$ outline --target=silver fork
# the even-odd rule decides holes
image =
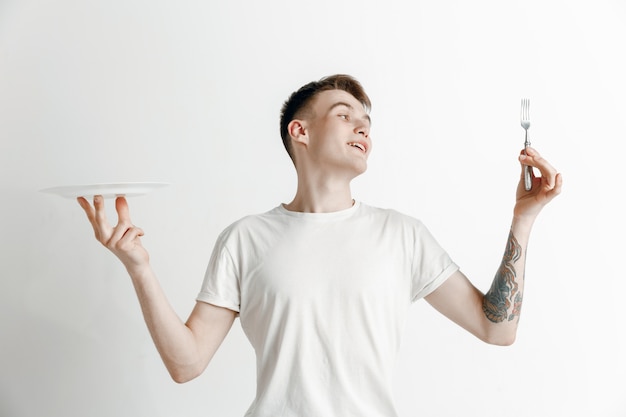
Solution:
[[[524,128],[525,132],[525,139],[524,146],[526,150],[531,144],[529,139],[528,130],[530,127],[530,116],[529,112],[530,104],[530,99],[522,99],[521,104],[521,108],[520,119],[522,128]],[[525,190],[529,192],[532,188],[532,167],[528,166],[524,166],[524,174]]]

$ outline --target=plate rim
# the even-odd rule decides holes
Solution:
[[[126,196],[133,196],[144,195],[156,189],[172,185],[168,182],[159,182],[155,181],[145,182],[127,182],[119,182],[82,184],[55,186],[38,190],[43,193],[53,194],[68,198],[74,198],[92,196],[97,195],[103,195],[103,197]],[[123,188],[134,187],[139,188],[144,187],[149,188],[134,192],[132,189],[126,190]],[[104,192],[101,194],[96,193],[100,190]],[[115,188],[120,188],[123,190],[116,191]]]

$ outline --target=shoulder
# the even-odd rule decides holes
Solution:
[[[361,202],[361,209],[362,215],[370,217],[376,221],[381,221],[391,224],[408,227],[419,228],[425,227],[424,226],[421,220],[417,218],[394,209],[371,206]]]
[[[263,213],[251,214],[243,217],[233,222],[224,229],[220,234],[218,240],[223,242],[235,240],[244,236],[248,237],[255,234],[263,233],[276,228],[276,224],[281,221],[280,211],[276,208],[275,208]]]
[[[369,217],[369,225],[376,229],[381,229],[384,234],[392,234],[399,240],[409,245],[421,244],[425,242],[432,242],[434,238],[429,230],[421,219],[399,211],[394,209],[375,207],[367,205],[363,205],[362,215]]]

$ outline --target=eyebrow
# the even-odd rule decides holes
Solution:
[[[328,111],[329,113],[334,109],[339,106],[343,106],[347,107],[350,111],[355,111],[355,107],[350,104],[345,102],[336,102],[330,107]],[[370,116],[366,113],[364,117],[364,118],[368,123],[371,127],[371,120]]]

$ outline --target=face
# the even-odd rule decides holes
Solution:
[[[306,133],[306,157],[315,167],[324,168],[324,172],[345,175],[350,179],[364,172],[367,167],[367,159],[371,150],[371,141],[369,136],[370,126],[370,118],[362,104],[350,94],[341,90],[330,90],[319,93],[311,104],[311,111],[302,121],[303,127]]]

